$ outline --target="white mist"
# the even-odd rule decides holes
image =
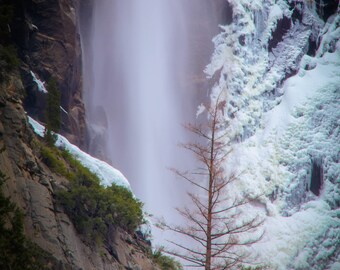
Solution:
[[[92,20],[90,32],[83,40],[84,52],[84,94],[90,138],[89,148],[92,153],[106,158],[127,177],[136,196],[145,203],[145,210],[157,217],[163,217],[172,224],[178,222],[174,207],[184,205],[187,186],[170,172],[167,168],[189,169],[194,166],[194,160],[191,155],[178,147],[178,143],[193,140],[180,124],[195,121],[196,106],[201,102],[200,98],[207,92],[207,88],[195,89],[194,78],[203,77],[203,73],[199,73],[208,62],[208,55],[212,52],[211,39],[218,30],[217,23],[218,19],[214,17],[214,4],[205,0],[106,0],[93,2]],[[157,232],[155,236],[157,242],[163,241],[161,233]]]

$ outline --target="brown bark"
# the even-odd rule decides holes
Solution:
[[[262,221],[257,217],[250,219],[243,219],[240,209],[248,201],[244,198],[239,198],[232,199],[227,189],[230,183],[237,180],[237,176],[231,173],[225,172],[223,168],[231,151],[229,143],[223,130],[224,122],[223,117],[223,113],[226,102],[219,96],[213,106],[207,109],[209,119],[206,125],[193,125],[189,124],[185,126],[188,130],[196,135],[201,139],[204,139],[205,143],[190,143],[181,145],[186,149],[192,152],[203,166],[196,171],[192,172],[183,172],[173,169],[176,174],[193,185],[196,188],[207,195],[204,200],[194,193],[188,193],[194,207],[189,208],[177,209],[180,214],[188,221],[187,226],[174,226],[163,223],[161,225],[163,228],[168,229],[185,236],[197,243],[196,247],[170,241],[178,250],[164,250],[169,254],[176,256],[185,260],[193,267],[202,267],[206,270],[225,269],[229,269],[240,264],[246,256],[246,254],[237,253],[234,247],[245,245],[249,245],[259,240],[262,236],[252,237],[252,233],[261,225]],[[240,240],[239,235],[246,234],[249,236],[248,240]]]

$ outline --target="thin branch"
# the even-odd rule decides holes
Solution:
[[[227,123],[224,119],[223,113],[228,101],[224,100],[223,90],[218,95],[207,110],[208,122],[204,125],[198,125],[186,124],[184,127],[199,138],[200,142],[181,144],[181,147],[191,152],[198,159],[200,166],[195,171],[189,172],[181,172],[172,168],[173,172],[199,189],[206,197],[202,198],[192,192],[187,193],[193,205],[192,211],[186,208],[176,210],[190,223],[187,227],[165,225],[165,228],[189,238],[201,249],[199,249],[171,241],[168,241],[185,253],[173,251],[166,251],[166,253],[176,256],[192,264],[192,267],[203,267],[210,270],[220,270],[235,266],[244,260],[245,254],[237,253],[235,247],[249,245],[258,241],[263,235],[263,234],[244,240],[239,237],[241,234],[249,235],[257,229],[264,221],[256,217],[242,221],[242,212],[240,208],[249,202],[248,200],[235,198],[229,194],[228,187],[232,182],[236,181],[243,172],[236,174],[224,171],[228,156],[232,153],[231,141],[228,137]]]
[[[186,173],[183,173],[175,169],[169,169],[173,172],[182,178],[189,182],[195,186],[196,186],[206,191],[207,191],[209,190],[205,187],[204,187],[196,182],[192,179],[187,176]]]

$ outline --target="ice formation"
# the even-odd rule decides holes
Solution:
[[[68,114],[68,113],[61,105],[60,107],[61,111],[62,111],[66,114]]]
[[[339,164],[340,154],[340,21],[339,10],[325,22],[320,17],[312,1],[266,1],[228,0],[233,9],[233,23],[221,27],[222,32],[214,38],[215,50],[210,63],[206,69],[207,76],[216,80],[211,96],[212,102],[222,90],[228,105],[225,119],[228,124],[228,139],[233,141],[233,152],[225,169],[237,168],[242,173],[238,182],[233,185],[233,194],[246,194],[250,199],[264,194],[256,205],[248,205],[248,213],[259,213],[265,220],[263,227],[265,231],[264,238],[249,249],[258,263],[271,269],[338,269],[340,258],[340,168]]]
[[[130,185],[128,181],[122,173],[105,162],[93,157],[85,152],[81,150],[76,146],[70,143],[66,138],[61,135],[57,134],[56,146],[68,150],[75,158],[81,162],[81,164],[88,168],[92,172],[98,176],[101,181],[103,185],[107,186],[113,183],[118,185],[123,186],[130,190],[131,190]],[[29,122],[32,126],[36,134],[42,137],[44,136],[45,127],[30,117],[28,117]]]
[[[37,77],[34,72],[30,71],[30,73],[34,82],[37,84],[38,88],[39,91],[46,94],[47,93],[49,92],[47,91],[45,86],[45,82],[44,82],[37,78]]]

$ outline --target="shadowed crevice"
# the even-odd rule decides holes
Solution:
[[[312,169],[310,187],[310,191],[312,191],[315,195],[319,196],[320,192],[323,182],[323,173],[322,162],[321,162],[317,160],[313,160],[312,163]]]

